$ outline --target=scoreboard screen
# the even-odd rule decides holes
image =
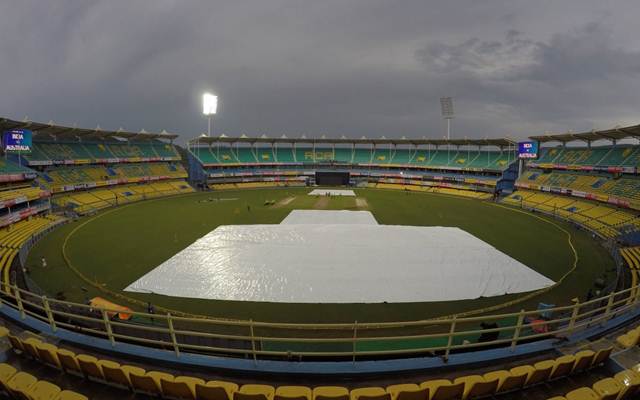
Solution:
[[[528,141],[526,142],[522,142],[518,143],[518,157],[521,159],[534,159],[538,157],[538,142],[532,141]]]
[[[32,131],[25,129],[13,129],[15,130],[4,131],[2,137],[2,147],[5,152],[14,152],[27,153],[31,152],[32,142]]]

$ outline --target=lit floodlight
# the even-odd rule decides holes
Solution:
[[[203,96],[203,114],[208,116],[209,115],[215,115],[217,110],[218,98],[214,95],[209,93],[205,93]]]

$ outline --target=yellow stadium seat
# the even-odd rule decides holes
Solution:
[[[32,375],[25,372],[20,371],[11,377],[7,383],[7,388],[9,393],[16,398],[29,398],[30,392],[32,388],[38,380]]]
[[[139,392],[153,395],[157,396],[161,396],[162,392],[159,381],[162,373],[159,373],[155,371],[145,372],[147,373],[142,374],[136,371],[132,371],[129,376],[134,392]],[[174,377],[171,374],[165,374],[170,377]]]
[[[592,368],[598,366],[603,363],[608,359],[610,355],[613,350],[612,346],[606,348],[598,350],[595,355],[593,362],[591,366]]]
[[[637,395],[640,391],[640,374],[635,371],[631,370],[625,370],[615,374],[614,379],[619,383],[622,388],[619,397],[621,399],[630,399]]]
[[[313,400],[349,400],[350,398],[348,389],[344,387],[334,386],[320,386],[316,387],[312,390]]]
[[[386,388],[386,390],[391,396],[392,400],[422,400],[429,399],[430,395],[428,388],[421,388],[416,384],[398,384],[394,385],[391,385]]]
[[[350,400],[391,400],[390,394],[381,387],[365,387],[351,390],[350,395]]]
[[[22,341],[22,344],[26,353],[36,360],[39,359],[39,354],[37,350],[36,345],[42,343],[42,341],[36,338],[31,337]]]
[[[529,376],[526,385],[534,385],[548,380],[552,370],[555,365],[555,360],[543,360],[545,361],[536,362],[533,366],[534,370]]]
[[[14,351],[18,353],[22,353],[26,352],[26,351],[22,342],[21,339],[16,336],[10,334],[6,337],[8,337],[10,344]]]
[[[100,381],[104,381],[104,376],[101,369],[97,358],[93,356],[84,354],[76,355],[76,360],[77,360],[81,370],[85,376],[89,379]]]
[[[281,386],[276,389],[274,397],[275,400],[311,400],[312,396],[312,392],[310,388],[305,386]]]
[[[583,350],[575,353],[575,363],[571,372],[572,373],[577,373],[585,370],[589,368],[593,363],[596,353],[591,350]]]
[[[37,351],[39,355],[39,359],[46,364],[54,367],[60,369],[61,365],[56,352],[58,347],[49,343],[40,343],[35,346]]]
[[[443,400],[461,397],[463,394],[465,386],[465,382],[453,383],[449,380],[445,379],[437,379],[420,383],[420,387],[424,389],[429,389],[430,395],[430,400]]]
[[[0,386],[1,386],[3,390],[8,391],[7,384],[9,381],[17,372],[16,368],[8,364],[4,363],[0,363]]]
[[[221,381],[209,381],[204,384],[196,384],[195,387],[197,399],[208,400],[233,400],[233,395],[238,389],[238,385],[234,383]]]
[[[454,380],[454,384],[464,383],[464,389],[462,399],[465,400],[469,398],[473,398],[491,395],[491,394],[495,393],[499,382],[498,377],[487,381],[483,376],[477,375],[468,375],[470,376],[459,377]]]
[[[205,384],[204,380],[196,377],[186,376],[179,376],[172,379],[160,378],[161,386],[164,396],[172,398],[192,400],[196,400],[195,388],[196,384]]]
[[[3,326],[0,326],[0,338],[4,338],[8,336],[10,333],[9,329]]]
[[[56,399],[61,391],[60,387],[54,384],[44,380],[39,380],[41,381],[36,382],[30,390],[29,396],[30,400],[49,400]]]
[[[619,382],[612,378],[604,378],[594,383],[592,387],[595,392],[597,393],[601,400],[613,400],[617,399],[623,389],[623,387]]]
[[[497,393],[503,393],[522,388],[524,385],[528,376],[528,371],[521,370],[516,373],[511,372],[506,370],[499,370],[497,371],[492,371],[484,374],[483,376],[485,380],[491,380],[498,379],[498,384],[496,390]]]
[[[567,375],[572,371],[576,361],[576,358],[572,355],[565,355],[556,359],[555,363],[550,374],[548,379],[551,380],[557,379],[563,377]]]
[[[622,335],[621,335],[616,338],[617,343],[626,348],[630,348],[635,346],[639,344],[640,338],[640,329],[634,329]]]
[[[89,400],[88,397],[76,392],[68,390],[64,390],[60,392],[58,396],[55,400]]]
[[[99,364],[104,376],[105,380],[109,383],[128,388],[132,388],[132,384],[129,376],[132,371],[144,376],[145,370],[138,367],[127,365],[121,365],[116,362],[105,360],[100,360]]]
[[[56,352],[57,357],[60,362],[61,367],[65,372],[74,374],[84,376],[84,374],[77,360],[75,353],[65,349],[58,348]]]
[[[256,384],[246,384],[241,386],[239,390],[234,394],[234,400],[273,400],[275,392],[275,390],[272,386],[268,385]]]
[[[592,388],[584,387],[572,391],[566,394],[566,400],[600,400],[598,394],[591,389]]]

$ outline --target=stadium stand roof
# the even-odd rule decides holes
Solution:
[[[575,141],[579,141],[590,142],[598,140],[606,140],[615,141],[627,138],[640,138],[640,125],[633,125],[635,126],[622,127],[618,127],[610,129],[597,131],[596,130],[580,133],[574,133],[570,132],[562,134],[548,134],[537,136],[530,136],[530,139],[538,141],[542,143],[551,142],[558,142],[565,143]]]
[[[139,132],[130,132],[126,131],[121,128],[116,131],[102,130],[99,126],[93,129],[70,127],[60,125],[56,125],[53,121],[46,123],[42,123],[25,120],[26,121],[18,121],[5,118],[0,118],[0,131],[16,129],[28,129],[32,131],[35,139],[47,137],[49,138],[96,139],[100,140],[109,139],[139,140],[160,139],[166,139],[171,140],[176,139],[179,135],[163,131],[159,133],[153,133],[142,130]]]
[[[388,138],[384,137],[375,139],[371,138],[362,137],[358,139],[342,137],[338,138],[328,138],[324,136],[317,138],[308,138],[304,136],[297,138],[289,138],[285,135],[275,138],[270,138],[265,135],[258,137],[249,137],[245,135],[238,137],[230,137],[225,135],[215,136],[210,136],[202,135],[189,141],[189,145],[209,144],[220,143],[247,143],[251,144],[260,143],[301,143],[324,144],[371,144],[375,145],[382,144],[405,145],[452,145],[461,146],[465,145],[507,147],[516,145],[516,141],[507,138],[487,139],[449,139],[409,138],[404,137],[398,138]]]

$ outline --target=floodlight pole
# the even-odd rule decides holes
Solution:
[[[211,114],[209,114],[208,117],[208,131],[207,136],[210,137],[211,135],[211,123],[212,117],[211,119]]]

